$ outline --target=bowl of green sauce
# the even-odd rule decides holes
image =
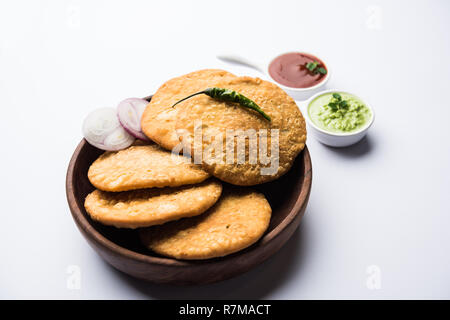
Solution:
[[[318,93],[307,100],[302,109],[308,124],[309,130],[318,140],[324,144],[335,147],[343,147],[351,145],[359,141],[364,137],[374,121],[375,114],[373,108],[356,95],[345,91],[333,89]]]

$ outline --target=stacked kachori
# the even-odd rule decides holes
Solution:
[[[245,186],[255,185],[277,179],[288,171],[305,144],[306,136],[305,122],[293,99],[276,85],[257,78],[237,77],[225,71],[208,69],[195,72],[167,81],[155,94],[145,110],[141,120],[142,131],[154,142],[147,144],[137,144],[123,150],[103,153],[90,167],[88,175],[90,181],[97,189],[86,197],[85,208],[91,218],[103,224],[123,228],[139,228],[139,236],[144,246],[156,253],[178,259],[205,259],[224,256],[241,250],[253,244],[262,236],[269,226],[272,210],[264,195]],[[202,120],[202,128],[209,134],[213,136],[231,129],[236,130],[254,129],[259,140],[260,129],[266,129],[269,146],[272,130],[277,131],[278,167],[272,172],[261,174],[270,164],[259,159],[255,162],[249,160],[248,147],[251,141],[246,140],[244,163],[235,163],[207,156],[198,164],[193,164],[191,158],[170,151],[180,145],[189,150],[192,156],[197,151],[204,153],[207,144],[193,144],[195,127],[194,122]],[[196,96],[171,108],[173,104],[187,96],[210,87],[219,87],[238,91],[256,102],[270,117],[271,122],[261,118],[257,112],[240,107],[236,103],[220,101],[207,96]],[[240,150],[234,150],[237,158]],[[223,187],[221,181],[228,182]]]

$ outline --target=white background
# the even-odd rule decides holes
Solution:
[[[113,298],[266,298],[270,299],[351,298],[450,298],[450,128],[450,44],[450,1],[444,1],[157,1],[2,1],[0,5],[0,100],[1,138],[0,179],[1,211],[0,254],[0,298]],[[166,79],[202,68],[219,67],[241,75],[258,75],[256,71],[219,62],[214,55],[224,51],[237,53],[259,61],[291,49],[313,52],[324,58],[334,71],[329,86],[351,91],[372,104],[376,111],[376,120],[366,139],[349,149],[326,148],[311,137],[307,143],[312,156],[314,175],[310,203],[301,226],[284,248],[268,261],[244,275],[221,283],[198,287],[177,287],[142,283],[116,271],[103,262],[83,239],[71,218],[65,196],[65,174],[71,155],[81,138],[81,124],[86,114],[97,107],[114,106],[124,98],[152,94]],[[376,265],[381,272],[381,289],[372,290],[367,287],[367,267]],[[81,288],[75,291],[67,287],[68,269],[73,264],[81,269]]]

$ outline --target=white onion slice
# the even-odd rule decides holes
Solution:
[[[94,111],[89,114],[84,121],[82,129],[84,138],[92,145],[100,149],[108,151],[114,151],[126,148],[134,142],[134,137],[127,133],[121,125],[118,119],[116,110],[113,108],[102,108]]]
[[[104,144],[108,149],[109,150],[119,150],[124,149],[132,145],[135,140],[135,138],[131,135],[121,126],[120,126],[105,138]]]
[[[119,103],[117,110],[117,114],[120,122],[127,132],[139,139],[147,141],[149,140],[142,131],[141,126],[141,121],[142,115],[148,103],[146,100],[137,98],[128,98]]]

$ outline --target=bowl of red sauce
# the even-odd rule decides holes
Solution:
[[[303,52],[289,52],[280,55],[271,60],[268,67],[268,73],[271,79],[275,82],[296,100],[306,100],[314,94],[324,89],[330,77],[330,72],[329,68],[322,59],[312,54]]]

